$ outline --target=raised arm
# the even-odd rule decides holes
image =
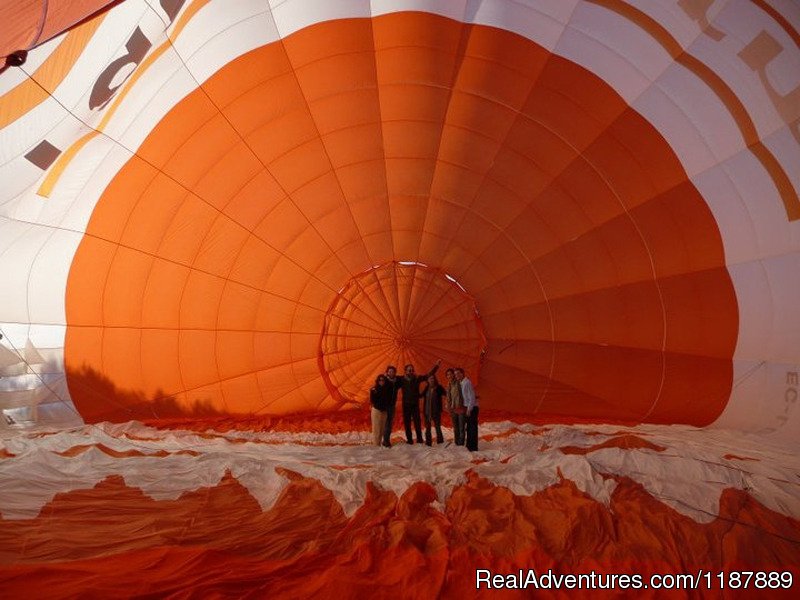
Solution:
[[[424,380],[427,381],[427,378],[432,375],[435,375],[439,368],[441,364],[442,360],[438,359],[432,368],[428,373],[419,376],[420,380]]]

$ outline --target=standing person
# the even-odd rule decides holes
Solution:
[[[476,451],[478,448],[478,414],[479,412],[478,399],[471,381],[466,377],[463,368],[455,368],[455,375],[459,382],[466,412],[466,446],[469,451]]]
[[[413,419],[418,444],[423,443],[420,418],[419,401],[421,396],[420,391],[420,385],[431,375],[435,375],[441,363],[441,359],[439,359],[429,373],[420,376],[416,375],[414,365],[408,364],[404,367],[405,373],[403,377],[400,381],[403,394],[402,402],[403,408],[403,418],[406,435],[406,440],[408,444],[413,444],[411,425]]]
[[[454,430],[454,442],[456,445],[463,446],[465,442],[465,430],[466,418],[464,405],[460,382],[456,379],[454,369],[448,368],[445,373],[447,381],[447,404]]]
[[[382,374],[376,378],[375,385],[370,390],[372,434],[372,440],[375,445],[381,445],[386,425],[387,413],[388,406],[392,396],[392,391],[387,383],[386,376]]]
[[[401,388],[401,380],[396,377],[396,367],[393,365],[387,365],[385,374],[387,386],[389,387],[390,397],[387,407],[387,413],[383,439],[383,446],[387,447],[391,447],[390,439],[392,431],[398,392]]]
[[[422,391],[422,396],[424,400],[424,414],[426,430],[425,437],[425,442],[427,446],[432,446],[432,439],[431,424],[434,424],[436,431],[437,444],[442,444],[444,439],[441,427],[442,400],[446,395],[446,391],[444,387],[440,385],[435,375],[429,375],[425,386]]]

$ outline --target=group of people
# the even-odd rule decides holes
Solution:
[[[424,444],[432,445],[432,426],[435,430],[437,444],[445,442],[441,426],[441,416],[445,407],[449,412],[454,431],[455,445],[465,445],[470,452],[478,449],[478,398],[471,382],[460,367],[446,369],[446,386],[441,385],[437,379],[436,374],[441,364],[439,359],[431,370],[423,375],[417,375],[412,364],[405,365],[403,377],[397,377],[397,368],[393,365],[388,365],[384,374],[378,375],[370,392],[373,444],[389,447],[398,395],[401,395],[403,420],[407,444],[413,444],[411,424],[415,425],[416,443],[423,444],[420,410],[420,400],[422,400],[425,426]]]

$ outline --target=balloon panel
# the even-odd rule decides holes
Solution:
[[[169,112],[107,188],[94,211],[72,267],[67,288],[67,366],[86,367],[107,375],[119,388],[171,396],[188,409],[200,400],[222,411],[242,412],[316,410],[332,400],[363,403],[369,383],[386,363],[424,360],[477,354],[457,331],[432,347],[419,338],[408,354],[359,349],[358,335],[329,355],[319,342],[328,305],[344,296],[339,289],[370,265],[407,260],[443,269],[462,282],[486,325],[487,337],[511,343],[501,354],[488,353],[483,370],[486,400],[504,408],[599,417],[709,422],[721,411],[731,385],[730,360],[736,337],[735,299],[725,265],[720,236],[711,213],[661,136],[594,75],[510,33],[421,13],[398,13],[367,20],[339,20],[315,25],[232,61]],[[393,269],[392,276],[377,276],[363,294],[383,298],[386,305],[370,305],[375,336],[401,321],[412,296],[424,327],[433,332],[450,326],[438,307],[431,281]],[[108,399],[72,394],[81,413],[110,417]],[[360,380],[343,393],[326,373],[347,370]],[[149,364],[170,364],[176,375],[163,379],[150,374]],[[287,384],[274,388],[257,374],[270,372]],[[681,362],[680,354],[704,358]]]
[[[793,12],[766,6],[667,9],[609,1],[521,7],[485,2],[410,12],[357,2],[334,7],[245,3],[224,9],[219,2],[122,3],[32,51],[25,71],[8,69],[2,79],[4,267],[12,280],[3,302],[7,350],[18,357],[27,340],[43,351],[65,389],[42,392],[92,421],[198,414],[241,414],[331,410],[366,402],[367,389],[384,364],[412,362],[423,372],[437,358],[470,370],[486,406],[551,416],[706,425],[719,418],[735,427],[776,429],[790,422],[787,394],[797,373],[795,291],[787,275],[797,268],[797,110],[791,102],[797,58]],[[756,425],[747,408],[763,401]]]

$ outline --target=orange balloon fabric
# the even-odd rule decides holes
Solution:
[[[716,221],[662,135],[596,75],[518,35],[487,26],[461,23],[431,14],[410,12],[318,23],[229,62],[169,112],[107,188],[95,208],[70,269],[66,295],[67,327],[65,354],[71,398],[86,420],[121,420],[213,412],[249,414],[323,410],[366,401],[367,387],[388,362],[414,361],[422,371],[438,356],[479,376],[481,401],[496,408],[549,415],[703,425],[719,416],[730,394],[738,321],[737,305]],[[339,304],[348,303],[347,312],[330,319]],[[403,329],[410,314],[418,330]],[[449,313],[462,297],[465,306]]]

